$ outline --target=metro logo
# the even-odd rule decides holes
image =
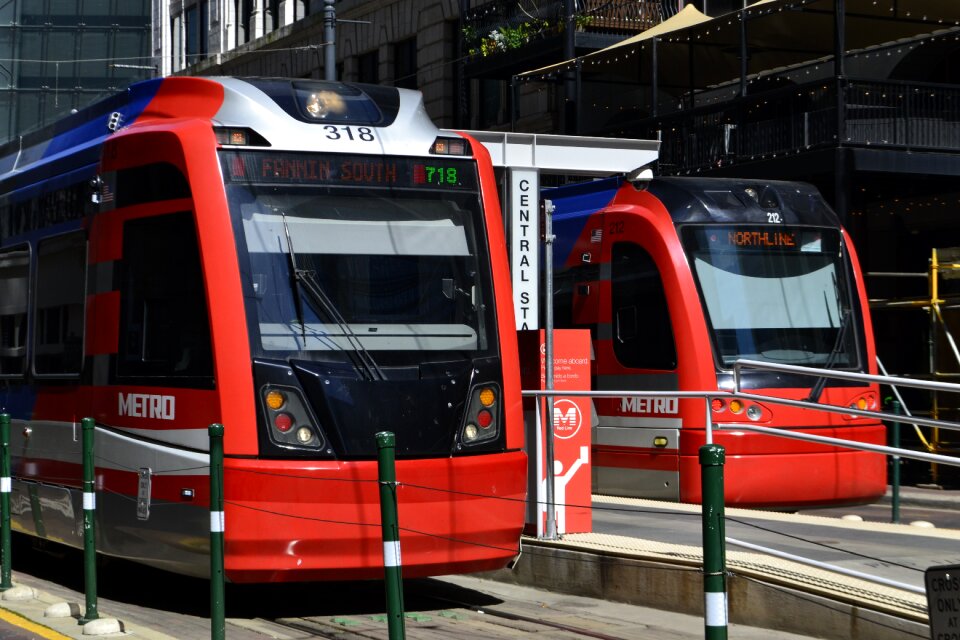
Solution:
[[[121,391],[118,395],[119,406],[118,411],[120,416],[166,420],[175,420],[175,396],[132,393],[124,395]]]
[[[557,399],[554,404],[553,413],[553,425],[556,438],[568,439],[575,435],[579,430],[582,424],[582,415],[580,410],[576,403],[568,399]]]

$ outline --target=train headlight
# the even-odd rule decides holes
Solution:
[[[460,432],[460,445],[469,446],[494,440],[500,435],[500,424],[499,389],[496,385],[486,384],[474,387],[471,391],[463,426]]]
[[[296,433],[297,439],[300,444],[309,444],[313,440],[314,436],[313,431],[309,427],[305,426],[301,426]]]
[[[479,431],[477,426],[471,423],[465,426],[464,431],[464,439],[466,443],[472,443],[477,439],[479,435]]]
[[[755,421],[759,421],[762,416],[762,412],[761,408],[757,405],[750,405],[746,410],[746,415],[750,420]]]

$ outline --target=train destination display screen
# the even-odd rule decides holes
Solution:
[[[839,236],[824,233],[819,229],[801,228],[743,227],[706,226],[686,229],[684,243],[691,248],[697,247],[702,250],[721,251],[736,251],[741,250],[795,252],[805,253],[834,251],[838,249]]]
[[[224,150],[221,154],[224,177],[228,183],[287,184],[310,186],[344,186],[406,188],[434,188],[442,190],[478,190],[478,181],[475,163],[471,159],[453,160],[449,158],[380,156],[368,155],[324,154],[253,151],[228,152]]]

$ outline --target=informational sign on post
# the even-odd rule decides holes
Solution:
[[[533,401],[525,403],[526,438],[528,457],[530,461],[527,520],[528,529],[542,536],[546,528],[547,507],[546,500],[546,481],[550,477],[554,483],[554,510],[558,534],[592,532],[591,503],[591,401],[589,397],[560,395],[565,391],[588,391],[590,387],[590,339],[589,330],[555,330],[554,335],[554,388],[558,393],[554,398],[552,419],[547,420],[546,403],[541,397],[539,413]],[[544,389],[546,376],[545,357],[545,336],[543,331],[519,331],[522,385],[524,389]],[[554,439],[554,468],[549,476],[545,468],[544,447],[549,425]]]
[[[928,613],[930,624],[930,640],[960,640],[960,565],[930,567],[925,572],[925,584],[928,606]]]
[[[539,172],[535,169],[523,169],[515,168],[510,170],[510,228],[511,264],[515,308],[516,326],[518,330],[530,330],[539,328],[539,258],[538,251],[540,243],[539,201]]]

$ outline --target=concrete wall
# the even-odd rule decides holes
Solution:
[[[589,553],[524,541],[524,552],[514,568],[483,574],[485,578],[694,615],[703,615],[703,576],[699,567],[691,564],[668,564],[616,555]],[[832,640],[901,640],[905,637],[929,637],[929,629],[927,624],[864,608],[856,604],[855,596],[833,599],[745,576],[729,575],[727,581],[730,623],[778,630]]]

